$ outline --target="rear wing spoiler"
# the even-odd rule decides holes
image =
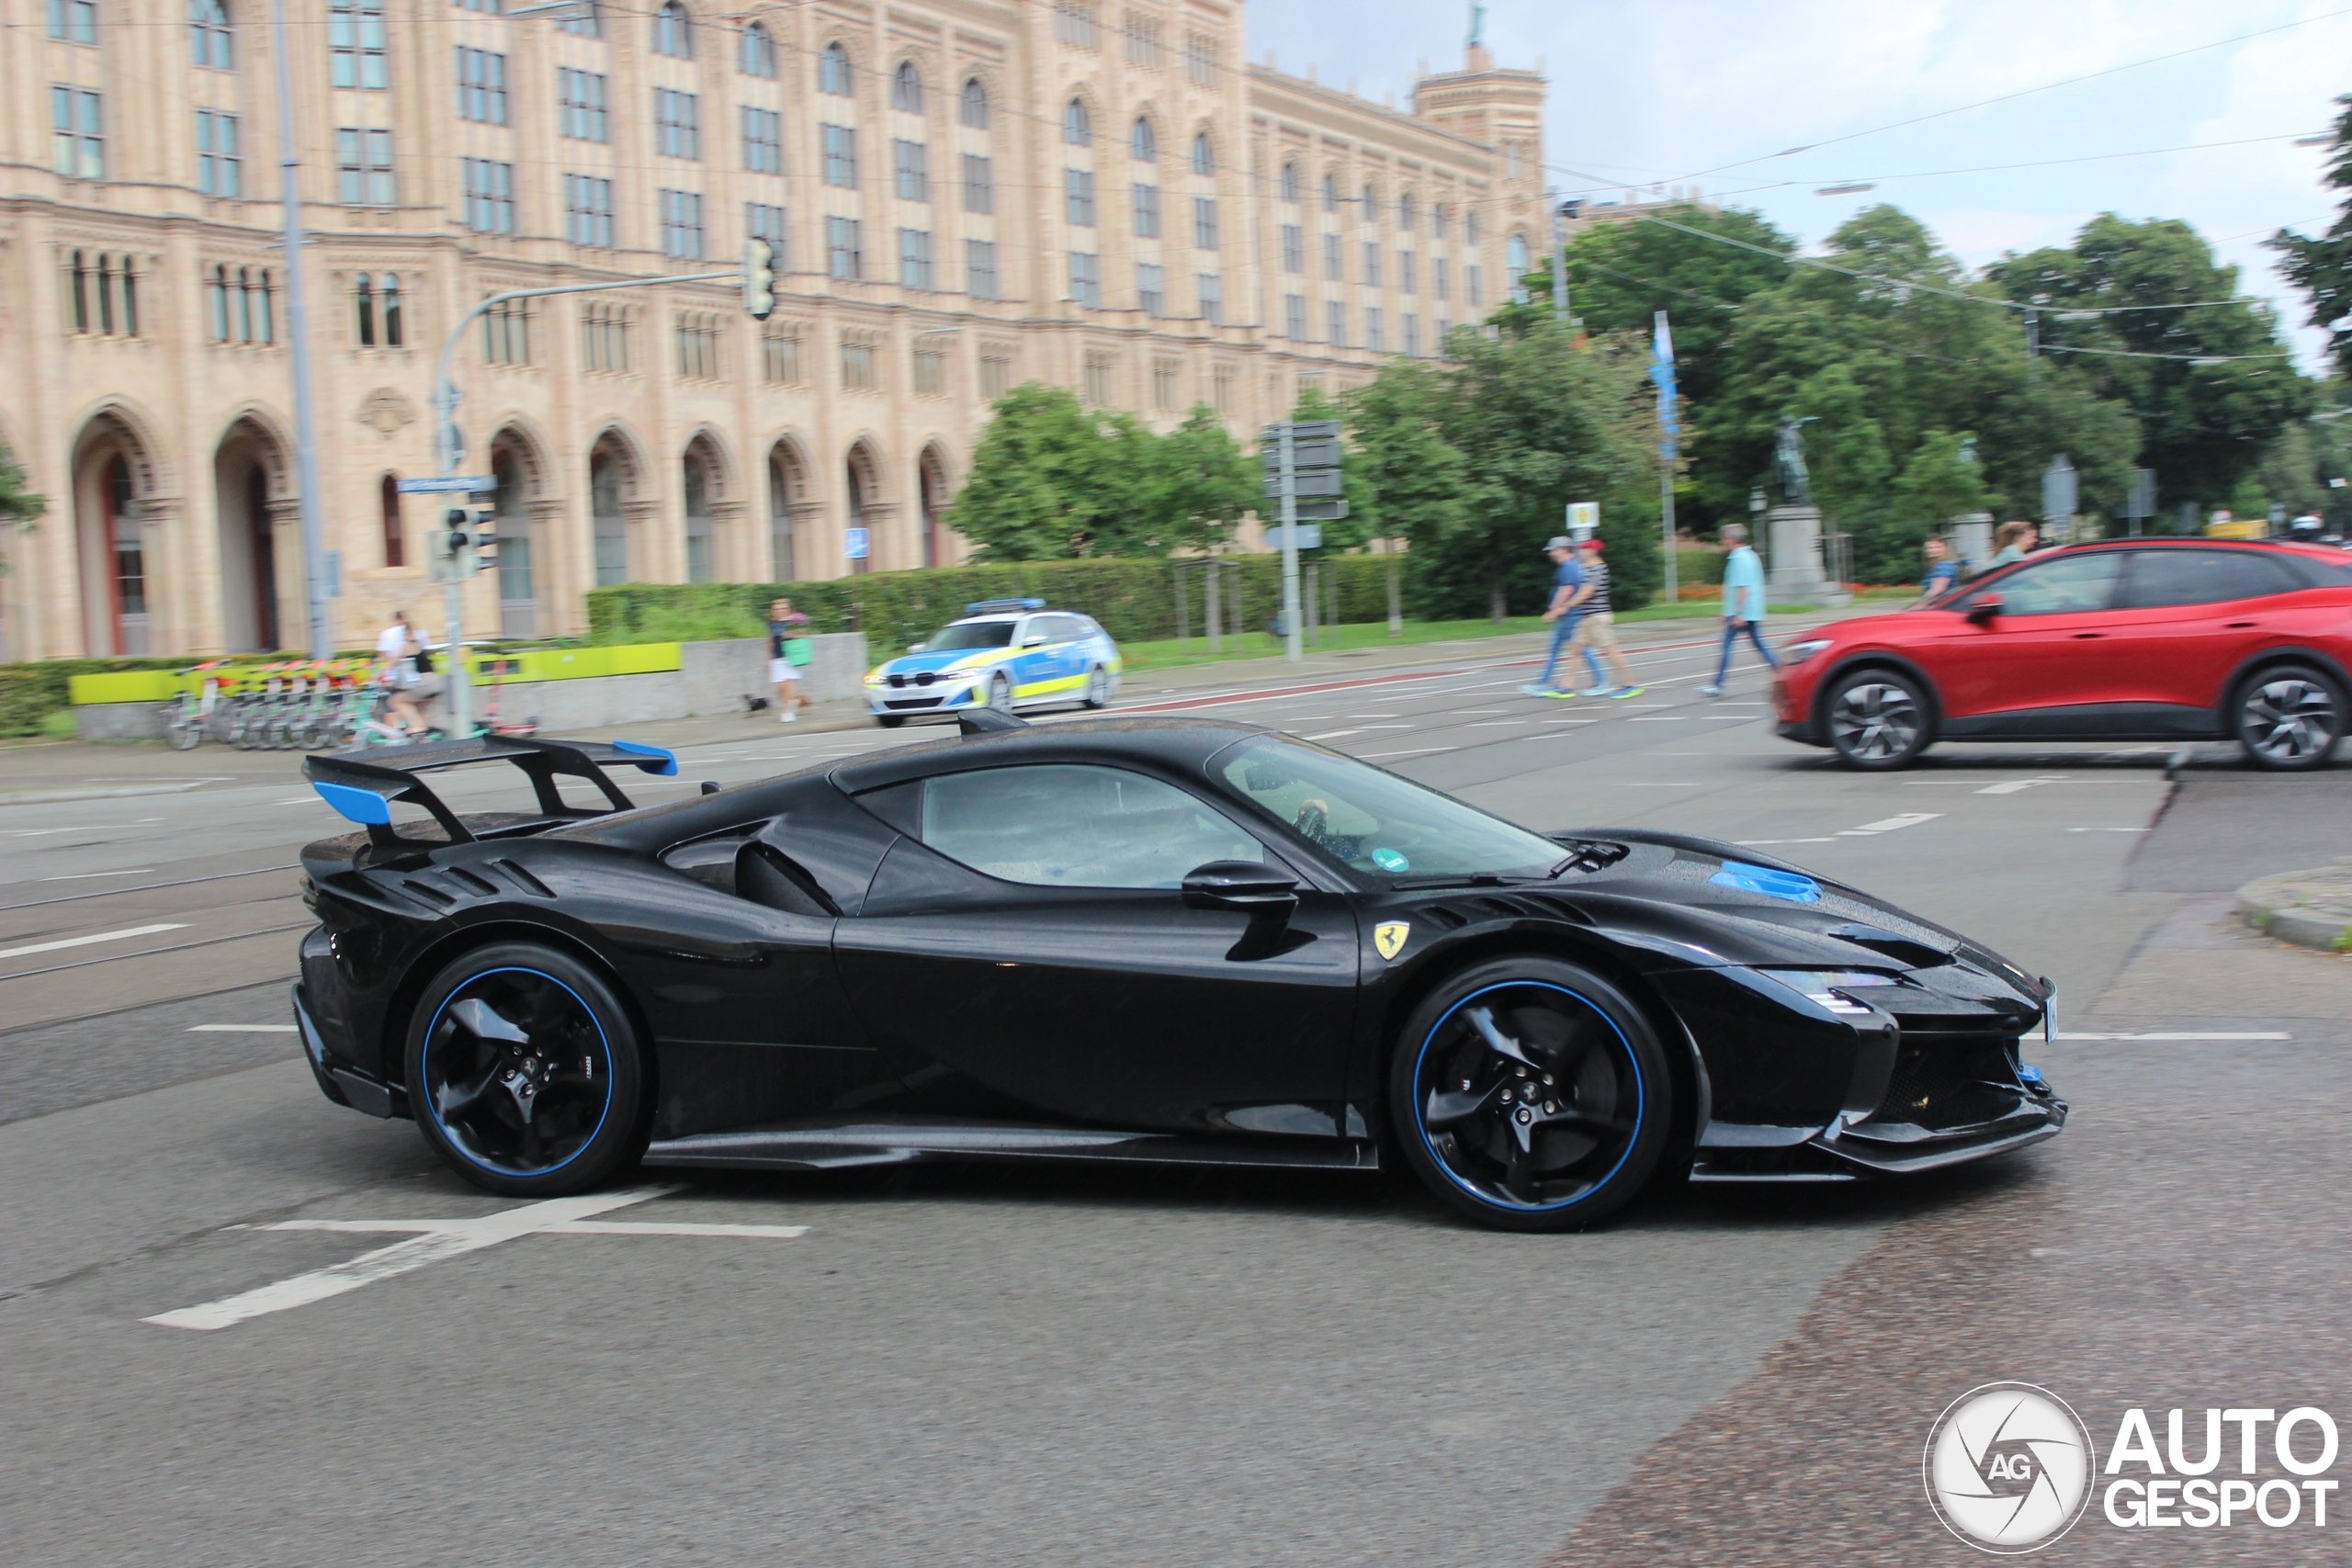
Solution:
[[[487,761],[507,761],[520,768],[532,783],[540,812],[549,819],[569,820],[605,815],[605,810],[567,806],[556,781],[565,775],[587,780],[601,791],[614,812],[632,809],[634,803],[606,776],[605,769],[629,765],[663,777],[678,773],[677,757],[666,749],[624,740],[604,742],[486,735],[477,737],[356,752],[314,754],[305,760],[304,773],[321,797],[341,816],[368,829],[371,841],[381,849],[395,850],[403,842],[391,825],[390,805],[400,800],[421,806],[456,843],[473,841],[478,836],[424,784],[421,774]]]

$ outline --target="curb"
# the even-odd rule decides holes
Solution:
[[[200,788],[207,780],[189,783],[84,790],[46,790],[0,793],[0,806],[71,802],[111,798],[180,794]]]
[[[2255,880],[2241,886],[2233,897],[2237,912],[2249,925],[2273,939],[2325,952],[2352,953],[2352,865],[2339,865],[2284,874]]]

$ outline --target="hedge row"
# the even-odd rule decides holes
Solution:
[[[1179,584],[1185,603],[1182,626],[1195,637],[1205,631],[1203,563],[1142,559],[1085,559],[903,570],[825,581],[782,583],[624,584],[589,593],[590,641],[605,644],[703,636],[756,635],[775,597],[789,597],[817,632],[864,631],[876,653],[926,638],[976,601],[1032,596],[1091,616],[1120,642],[1162,641],[1179,635]],[[1281,558],[1265,554],[1231,558],[1218,562],[1220,612],[1228,627],[1261,631],[1281,607]],[[1324,600],[1337,622],[1383,621],[1388,614],[1389,556],[1358,555],[1320,560]]]
[[[74,675],[185,668],[188,660],[163,658],[82,658],[0,665],[0,736],[22,736],[40,734],[46,716],[69,707],[68,682]]]

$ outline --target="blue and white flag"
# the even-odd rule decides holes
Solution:
[[[1674,356],[1668,313],[1662,310],[1654,314],[1654,356],[1648,374],[1657,388],[1657,405],[1661,434],[1660,450],[1662,458],[1670,463],[1678,457],[1679,426],[1676,408],[1678,396],[1674,369]]]

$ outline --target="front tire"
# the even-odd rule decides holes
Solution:
[[[2344,694],[2326,672],[2302,664],[2267,669],[2247,680],[2233,703],[2233,727],[2244,752],[2256,766],[2273,771],[2304,771],[2324,766],[2344,729],[2346,705]]]
[[[1823,723],[1829,743],[1848,766],[1866,771],[1887,771],[1908,766],[1931,742],[1928,701],[1913,680],[1886,669],[1865,669],[1838,678],[1823,705]]]
[[[905,723],[905,715],[883,713],[874,715],[875,722],[880,727],[886,728],[898,728]]]
[[[542,1198],[581,1191],[600,1184],[643,1151],[651,1102],[639,1043],[628,1014],[601,976],[567,954],[535,943],[507,942],[467,953],[444,969],[424,993],[411,1020],[404,1061],[409,1104],[426,1142],[460,1175],[479,1188],[511,1197]]]
[[[1578,1230],[1605,1219],[1631,1201],[1657,1170],[1674,1115],[1666,1055],[1641,1011],[1613,985],[1577,964],[1530,955],[1491,961],[1455,975],[1421,1003],[1398,1035],[1391,1063],[1389,1094],[1392,1122],[1408,1164],[1432,1191],[1457,1212],[1490,1228],[1524,1232]]]
[[[1100,710],[1108,706],[1111,692],[1111,682],[1106,669],[1099,664],[1093,667],[1089,678],[1084,703],[1086,709]]]
[[[988,684],[987,705],[1001,713],[1011,715],[1013,711],[1013,689],[1009,675],[1000,670],[990,679]]]

